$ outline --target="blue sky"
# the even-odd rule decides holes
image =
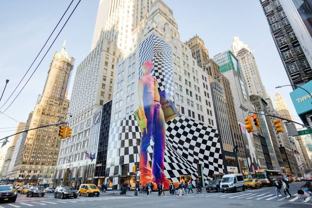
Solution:
[[[181,38],[184,42],[197,33],[203,38],[208,48],[211,57],[217,53],[230,49],[232,41],[234,36],[239,36],[241,40],[248,44],[254,52],[263,82],[268,92],[272,96],[276,92],[275,86],[289,83],[284,69],[270,33],[267,21],[258,0],[165,0],[172,10],[178,23]],[[0,90],[2,91],[5,79],[11,79],[1,105],[28,67],[36,54],[68,4],[71,0],[55,0],[51,1],[33,0],[13,0],[2,2],[0,8],[0,58]],[[20,121],[26,121],[29,112],[33,110],[38,96],[42,91],[49,67],[50,62],[54,52],[60,49],[63,41],[67,42],[66,48],[75,59],[75,68],[90,51],[98,2],[97,0],[83,0],[58,40],[37,72],[18,99],[6,113]],[[0,114],[0,137],[10,134],[14,129],[3,129],[3,127],[14,127],[17,123]],[[296,115],[288,94],[291,88],[278,89],[285,98],[291,110],[291,114]],[[75,69],[72,77],[74,77]]]

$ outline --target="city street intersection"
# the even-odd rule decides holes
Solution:
[[[200,194],[190,194],[182,196],[170,196],[167,192],[165,196],[159,197],[156,192],[149,196],[145,194],[139,194],[139,196],[134,196],[134,192],[127,192],[127,196],[120,196],[111,192],[103,194],[99,197],[90,198],[84,197],[80,197],[77,199],[54,199],[53,194],[48,194],[43,198],[28,198],[24,195],[20,195],[15,203],[6,203],[0,204],[0,208],[10,208],[8,207],[23,208],[29,207],[38,208],[50,208],[54,207],[63,208],[67,207],[77,208],[75,207],[82,208],[86,207],[93,208],[107,207],[114,208],[119,208],[134,207],[138,208],[155,207],[166,207],[170,208],[177,207],[181,208],[198,207],[196,208],[205,207],[222,207],[229,208],[233,207],[258,208],[268,207],[295,208],[303,208],[312,206],[312,200],[311,198],[305,202],[296,195],[297,190],[303,183],[291,183],[290,191],[294,195],[290,198],[283,197],[275,197],[275,187],[267,187],[255,190],[248,190],[244,192],[232,193],[208,193],[204,192]]]

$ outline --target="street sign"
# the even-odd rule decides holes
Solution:
[[[300,136],[303,135],[312,134],[312,129],[305,129],[307,130],[302,130],[298,131],[298,135]]]

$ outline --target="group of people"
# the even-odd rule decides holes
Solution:
[[[195,187],[192,180],[187,181],[181,180],[178,185],[171,182],[169,185],[169,194],[172,195],[177,195],[181,196],[187,194],[194,193],[194,189]],[[141,193],[144,192],[148,195],[150,195],[153,190],[153,184],[151,183],[147,183],[146,186],[142,187],[138,184],[136,186],[136,190],[135,194],[139,192],[140,191]],[[163,184],[159,183],[157,186],[158,195],[160,196],[165,195],[165,189]],[[196,181],[196,192],[199,193],[201,192],[201,185],[199,181],[200,180]]]
[[[291,197],[291,195],[289,191],[289,182],[287,177],[282,177],[284,178],[278,178],[274,181],[274,185],[276,188],[276,196],[278,197],[282,196],[282,189],[283,191],[285,196],[287,197]]]
[[[283,189],[284,196],[288,198],[289,198],[292,196],[289,191],[289,182],[287,177],[282,177],[284,178],[279,178],[274,181],[274,185],[276,189],[276,196],[278,197],[282,196],[282,191]],[[298,197],[304,200],[312,196],[312,183],[309,181],[308,181],[297,191]]]

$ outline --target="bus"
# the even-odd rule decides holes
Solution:
[[[282,177],[282,175],[280,171],[276,170],[270,170],[266,169],[264,170],[257,170],[255,173],[255,178],[256,178],[261,182],[263,186],[272,186],[274,181],[279,177]]]

